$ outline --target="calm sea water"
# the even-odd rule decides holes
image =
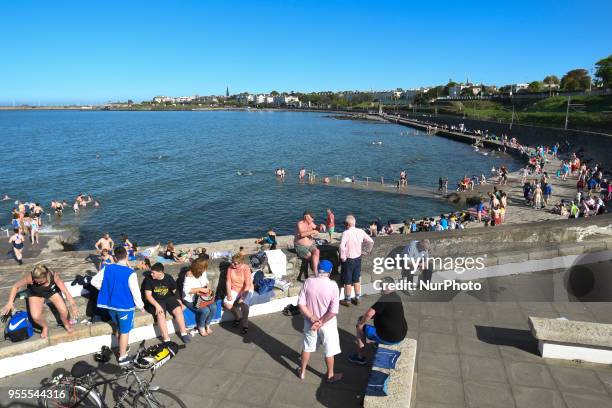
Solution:
[[[118,238],[124,232],[141,245],[172,239],[176,242],[196,242],[259,236],[271,225],[281,234],[289,234],[304,209],[312,209],[318,221],[323,221],[326,207],[333,208],[338,219],[350,212],[355,214],[360,226],[379,215],[383,220],[432,215],[453,208],[441,201],[317,185],[302,185],[297,182],[297,173],[301,165],[320,174],[395,179],[402,168],[407,170],[410,183],[432,188],[440,175],[447,176],[451,183],[465,174],[489,174],[491,167],[505,164],[512,168],[518,164],[509,157],[484,156],[467,145],[432,136],[398,125],[332,119],[321,113],[291,112],[107,112],[15,111],[0,113],[0,137],[5,147],[0,174],[0,193],[23,200],[40,201],[47,209],[51,199],[64,199],[72,203],[78,193],[90,193],[101,202],[100,209],[87,208],[76,218],[69,210],[55,228],[76,224],[82,233],[80,247],[90,247],[104,230]],[[3,225],[8,224],[12,201],[0,204]],[[273,175],[275,167],[285,167],[289,173],[285,182],[278,182]],[[237,172],[252,172],[250,176],[238,176]],[[383,145],[372,145],[372,141],[382,141]]]

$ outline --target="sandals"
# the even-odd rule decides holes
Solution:
[[[284,316],[294,316],[300,314],[300,311],[298,307],[294,305],[290,304],[285,307],[282,312]]]
[[[305,372],[303,372],[301,371],[301,367],[297,367],[296,370],[296,375],[302,380],[304,380],[305,376]]]

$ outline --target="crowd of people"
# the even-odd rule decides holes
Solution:
[[[233,316],[232,326],[238,328],[241,335],[248,335],[250,310],[255,292],[252,267],[246,261],[244,247],[229,260],[220,293],[215,293],[207,274],[210,257],[204,248],[197,250],[178,250],[172,241],[140,251],[137,244],[124,233],[118,245],[107,232],[94,244],[98,257],[98,272],[91,280],[91,286],[97,291],[96,308],[105,312],[114,324],[119,346],[118,363],[122,365],[129,363],[128,346],[136,309],[152,314],[159,329],[162,341],[171,340],[165,316],[170,315],[178,328],[178,335],[185,344],[191,341],[185,318],[185,309],[193,312],[198,333],[203,337],[213,335],[211,325],[220,305]],[[462,229],[471,222],[492,226],[503,224],[509,209],[508,194],[496,185],[486,199],[481,199],[474,208],[433,217],[405,220],[398,230],[390,219],[385,225],[378,217],[365,228],[358,228],[355,216],[347,214],[339,244],[340,286],[329,279],[336,265],[323,256],[317,241],[320,234],[329,234],[328,243],[333,243],[336,231],[335,215],[331,208],[327,208],[324,223],[317,224],[311,211],[305,211],[296,223],[293,245],[296,255],[305,261],[314,274],[305,281],[298,297],[298,307],[304,319],[303,344],[298,376],[304,379],[312,351],[323,345],[327,367],[326,380],[331,383],[342,380],[342,374],[334,371],[334,357],[341,352],[336,318],[342,306],[360,305],[362,256],[371,252],[376,236]],[[48,325],[43,316],[43,307],[47,299],[58,310],[61,323],[70,334],[74,329],[74,320],[79,314],[76,304],[59,274],[39,263],[11,288],[8,301],[1,311],[3,315],[12,312],[19,289],[27,287],[29,313],[41,332],[41,337],[48,337]],[[555,176],[565,181],[572,177],[577,179],[575,200],[562,200],[551,209],[564,217],[586,217],[603,213],[612,195],[612,184],[605,178],[600,164],[589,165],[574,154],[562,162]],[[356,327],[356,352],[348,357],[355,364],[366,364],[364,350],[368,340],[380,344],[397,344],[405,338],[408,328],[404,317],[401,297],[391,290],[384,289],[381,298],[360,317]],[[505,135],[498,137],[475,131],[474,135],[501,141],[506,146],[519,147],[529,156],[529,164],[520,172],[525,204],[536,209],[548,208],[551,204],[553,188],[551,177],[545,169],[548,161],[558,159],[559,143],[551,147],[537,146],[532,151]],[[45,210],[37,203],[19,203],[13,210],[12,226],[14,233],[9,239],[16,259],[21,264],[23,247],[27,237],[36,245]],[[458,184],[458,191],[473,190],[476,185],[488,184],[484,175],[461,178]],[[91,204],[96,208],[100,204],[90,196],[79,194],[72,205],[75,213]],[[273,250],[277,248],[276,232],[269,228],[268,233],[254,242]],[[176,279],[165,271],[164,261],[189,265]],[[500,187],[509,184],[509,170],[504,165],[494,173]],[[414,241],[412,252],[420,253],[428,251],[428,241]],[[50,208],[60,216],[67,202],[53,200]],[[401,170],[398,187],[407,186],[407,171]],[[448,191],[448,179],[440,177],[439,191]],[[278,167],[275,174],[281,178],[285,178],[285,170]],[[305,169],[301,168],[298,176],[301,181],[306,177]],[[459,131],[468,133],[462,126]]]

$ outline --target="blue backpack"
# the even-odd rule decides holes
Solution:
[[[17,342],[28,339],[33,335],[33,327],[28,315],[26,311],[17,311],[8,321],[5,330],[5,338],[9,339],[13,342]]]

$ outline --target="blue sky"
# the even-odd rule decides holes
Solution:
[[[533,0],[529,1],[344,1],[106,1],[7,1],[0,3],[0,104],[21,103],[91,103],[125,99],[143,100],[159,95],[223,94],[227,85],[232,93],[242,92],[299,91],[406,88],[446,83],[448,79],[503,84],[541,79],[548,74],[562,75],[572,68],[591,68],[596,61],[612,53],[612,1]]]

